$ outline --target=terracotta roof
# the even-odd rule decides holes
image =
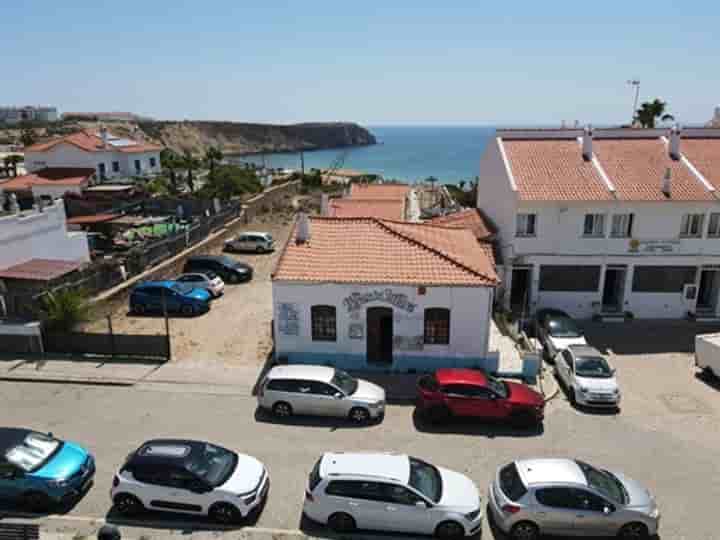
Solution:
[[[329,201],[329,213],[330,217],[375,217],[383,219],[396,220],[404,220],[405,204],[403,200],[385,199],[372,200],[368,199],[336,198]]]
[[[7,191],[26,191],[31,190],[33,186],[80,186],[89,181],[90,177],[95,174],[95,170],[91,168],[46,168],[30,174],[19,176],[5,182],[0,183],[0,188]]]
[[[357,199],[404,199],[411,189],[410,186],[402,184],[369,184],[351,183],[350,198]]]
[[[112,146],[110,143],[107,148],[103,146],[102,138],[97,132],[90,130],[82,130],[69,135],[57,138],[50,141],[33,145],[25,149],[25,152],[44,152],[49,150],[62,143],[67,143],[89,152],[96,152],[115,151],[123,153],[134,153],[148,151],[161,151],[162,147],[154,144],[136,141],[136,145],[124,146]]]
[[[496,234],[496,230],[479,209],[466,209],[454,213],[436,217],[430,220],[431,224],[454,228],[463,228],[470,229],[475,235],[478,240],[488,239]]]
[[[78,216],[67,219],[67,224],[83,225],[101,223],[108,222],[119,218],[122,214],[94,214],[90,215]]]
[[[556,140],[502,140],[511,170],[517,186],[519,200],[528,201],[566,201],[609,200],[614,199],[592,163],[583,159],[580,145],[576,139]]]
[[[680,143],[680,151],[704,177],[711,185],[720,190],[720,139],[696,139],[682,139]]]
[[[450,286],[496,286],[498,282],[493,260],[486,249],[478,243],[471,231],[464,229],[453,229],[426,224],[408,223],[372,218],[330,218],[314,217],[310,219],[310,240],[299,245],[296,241],[297,223],[280,257],[272,277],[276,280],[323,283],[396,284]]]
[[[56,278],[76,270],[84,264],[80,261],[71,261],[48,259],[32,259],[22,263],[0,270],[0,278],[45,281],[49,281]]]
[[[713,196],[684,163],[670,159],[667,145],[659,138],[651,139],[614,139],[593,141],[593,150],[605,172],[616,189],[616,197],[620,200],[643,201],[654,201],[677,200],[691,201],[714,200]],[[663,178],[669,167],[672,175],[671,186],[671,194],[669,198],[662,192]]]

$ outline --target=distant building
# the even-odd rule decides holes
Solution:
[[[123,177],[142,176],[161,172],[160,158],[161,146],[141,140],[118,137],[105,130],[84,130],[46,142],[36,144],[25,149],[25,167],[30,173],[41,169],[69,167],[74,168],[91,168],[95,170],[99,180]]]
[[[63,119],[68,120],[91,121],[120,122],[134,122],[146,120],[151,120],[151,118],[142,116],[128,112],[67,112],[63,114]]]
[[[22,107],[0,107],[0,124],[16,125],[25,122],[56,122],[59,117],[57,107],[39,106],[24,106]]]

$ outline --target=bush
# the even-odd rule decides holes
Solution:
[[[65,332],[69,332],[75,329],[78,325],[91,320],[91,311],[86,294],[80,290],[74,290],[69,288],[59,291],[49,292],[44,296],[42,305],[43,317],[46,326],[50,331]]]
[[[218,198],[222,200],[226,200],[239,195],[260,193],[263,189],[262,184],[253,170],[248,169],[234,165],[221,165],[216,167],[212,175],[209,175],[206,182],[199,191],[200,196],[207,198]]]

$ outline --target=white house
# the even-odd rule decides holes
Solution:
[[[489,328],[495,287],[498,283],[491,250],[477,240],[469,229],[454,229],[419,223],[405,223],[374,218],[348,218],[308,217],[301,215],[272,275],[276,358],[293,363],[329,364],[348,369],[394,371],[426,371],[445,366],[489,367],[488,350]]]
[[[29,173],[46,168],[91,168],[96,170],[98,179],[108,179],[120,177],[140,176],[160,172],[161,168],[160,159],[161,146],[139,140],[117,137],[104,130],[97,132],[90,130],[84,130],[48,142],[35,144],[25,149],[25,166]]]
[[[496,224],[500,258],[498,269],[503,283],[498,296],[506,307],[528,313],[543,307],[560,308],[579,318],[605,314],[630,314],[640,318],[680,318],[689,314],[717,318],[720,304],[720,129],[685,129],[682,133],[676,128],[670,131],[658,129],[570,130],[500,130],[482,156],[477,205]]]
[[[46,197],[53,199],[63,197],[66,193],[81,194],[92,185],[96,174],[95,169],[91,168],[45,168],[31,173],[0,181],[0,190],[9,193],[15,193],[18,198],[30,198]]]

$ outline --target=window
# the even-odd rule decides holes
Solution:
[[[170,485],[169,475],[167,470],[163,467],[156,465],[152,466],[136,467],[132,470],[133,477],[138,481],[146,484],[163,485]]]
[[[150,157],[149,160],[150,167],[152,168],[156,167],[156,158],[154,157]]]
[[[682,219],[680,235],[682,237],[702,237],[704,214],[685,214]]]
[[[711,213],[710,216],[708,229],[707,236],[716,238],[720,237],[720,213]]]
[[[601,266],[589,266],[543,265],[540,269],[539,291],[589,292],[595,292],[599,290],[599,283],[601,270]]]
[[[518,214],[516,224],[516,236],[520,237],[527,236],[536,236],[536,214]]]
[[[334,396],[338,391],[331,386],[325,383],[317,381],[309,381],[310,393],[315,395],[324,396]]]
[[[330,482],[325,490],[326,494],[335,496],[385,502],[393,502],[387,499],[387,494],[383,492],[382,485],[376,482],[352,481],[343,481],[339,480]]]
[[[603,512],[604,508],[612,506],[602,498],[592,493],[582,489],[575,489],[574,494],[578,507],[583,510],[598,512]]]
[[[299,385],[298,381],[289,379],[273,379],[268,382],[266,388],[268,391],[291,392],[298,392]]]
[[[634,214],[630,213],[628,214],[617,214],[613,215],[610,236],[617,238],[627,238],[632,237],[632,233]]]
[[[505,495],[513,501],[518,501],[528,492],[520,476],[514,463],[511,463],[501,469],[499,475],[500,488]]]
[[[451,384],[443,387],[443,392],[449,396],[453,396],[467,398],[474,396],[474,387],[468,385],[456,384]]]
[[[604,237],[604,214],[585,214],[583,235],[590,237]]]
[[[311,472],[309,476],[309,486],[311,491],[313,491],[321,481],[320,471],[321,459],[319,459],[316,463]]]
[[[98,166],[98,173],[100,177],[101,178],[105,178],[106,174],[106,170],[105,163],[99,163]]]
[[[553,487],[555,488],[543,488],[536,491],[535,496],[538,502],[545,506],[556,508],[573,509],[577,508],[577,500],[571,488]]]
[[[135,169],[137,173],[141,172],[141,161],[139,160],[135,160],[134,163]]]
[[[333,306],[320,306],[312,306],[311,311],[312,341],[336,341],[336,308]]]
[[[113,161],[112,164],[112,170],[115,174],[116,173],[120,171],[120,163],[117,161]]]
[[[388,499],[395,503],[405,505],[414,505],[418,502],[423,502],[423,499],[403,486],[391,484],[382,484],[383,489]]]
[[[429,308],[425,310],[424,323],[424,344],[438,344],[445,345],[449,344],[450,324],[450,310],[445,308]]]
[[[691,267],[679,266],[675,267],[653,266],[636,266],[634,269],[632,291],[637,292],[668,293],[682,293],[684,284],[695,283],[696,267]]]

